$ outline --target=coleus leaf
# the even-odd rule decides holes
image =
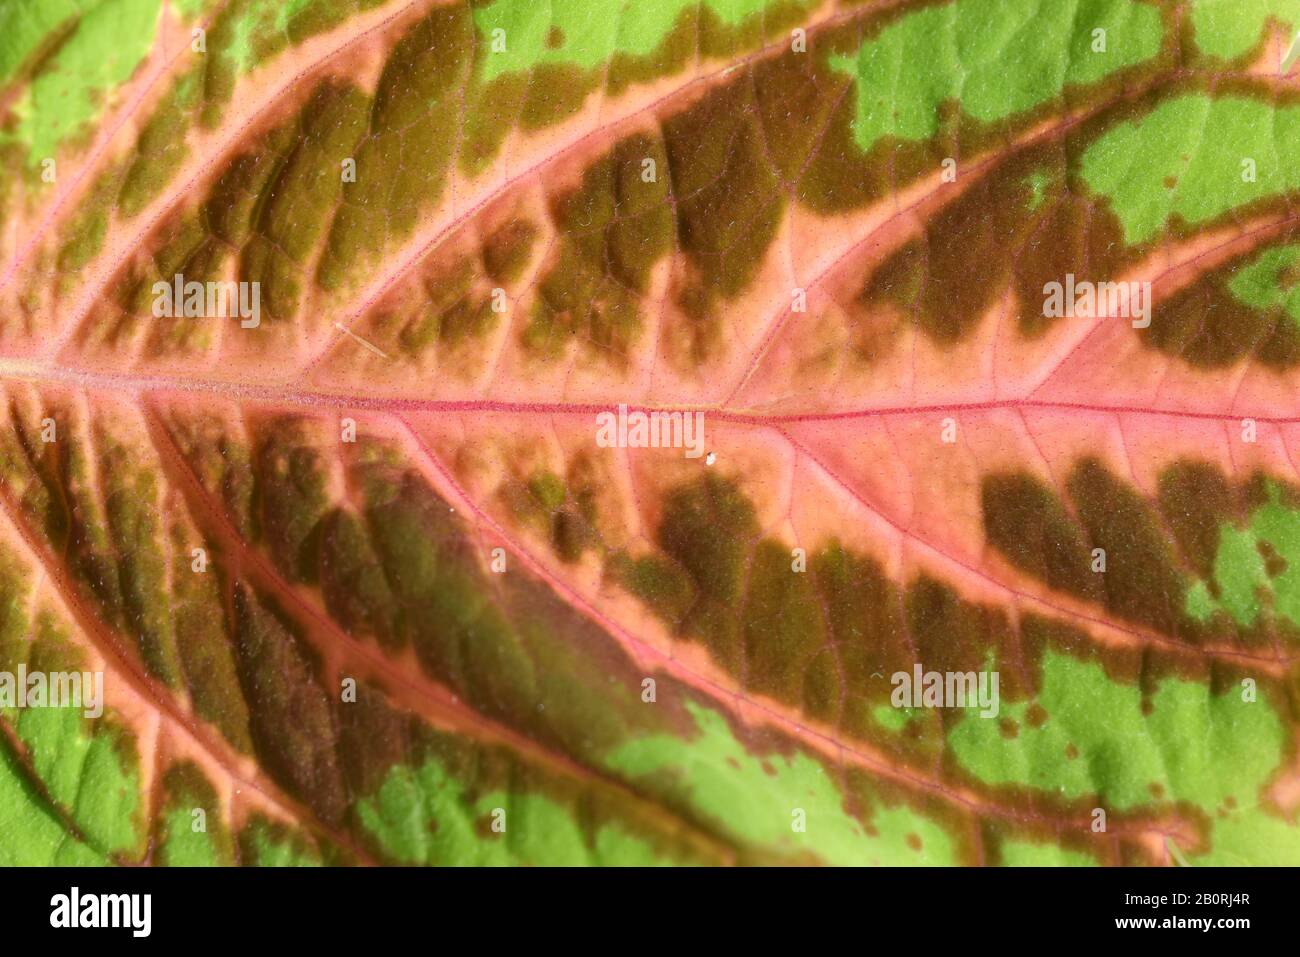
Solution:
[[[9,0],[0,4],[0,510],[0,672],[104,674],[104,711],[9,705],[0,710],[0,855],[7,863],[1061,863],[1297,863],[1296,659],[1300,631],[1300,480],[1295,473],[1300,237],[1292,210],[1300,110],[1284,60],[1300,11],[1288,2],[1068,0],[597,2]],[[999,676],[997,716],[959,705],[896,707],[897,676],[915,671]],[[1044,295],[1064,281],[1149,284],[1147,321],[1055,315]],[[184,282],[248,284],[257,314],[184,315]],[[609,421],[676,413],[680,447],[645,447]]]

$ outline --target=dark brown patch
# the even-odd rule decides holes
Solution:
[[[1228,289],[1235,274],[1259,254],[1258,247],[1233,258],[1201,276],[1194,282],[1155,304],[1150,327],[1139,333],[1144,342],[1161,351],[1178,357],[1194,367],[1212,369],[1232,365],[1249,356],[1267,368],[1275,370],[1289,369],[1300,362],[1300,326],[1280,307],[1263,309],[1244,303]],[[1293,238],[1298,234],[1293,229],[1289,234]]]
[[[1201,578],[1211,579],[1220,539],[1220,525],[1234,513],[1234,497],[1226,479],[1219,470],[1207,463],[1178,462],[1164,471],[1159,478],[1157,502],[1161,514],[1171,531],[1182,555]]]
[[[1169,635],[1185,633],[1183,608],[1184,578],[1176,564],[1167,535],[1159,524],[1155,510],[1132,488],[1119,480],[1096,459],[1083,459],[1070,473],[1067,488],[1091,543],[1105,550],[1108,567],[1103,577],[1107,607],[1118,616],[1148,624]]]
[[[1044,287],[1073,273],[1077,281],[1105,281],[1117,271],[1125,248],[1120,225],[1104,203],[1068,189],[1068,151],[1056,143],[1026,150],[1006,160],[927,221],[923,234],[890,256],[867,280],[859,299],[866,307],[890,302],[938,343],[953,343],[965,337],[1010,286],[1016,295],[1021,332],[1032,337],[1060,321],[1087,322],[1098,320],[1044,317]],[[1035,175],[1045,179],[1043,193],[1036,206],[1031,180]]]
[[[572,336],[619,362],[625,361],[642,323],[640,298],[647,290],[652,267],[671,250],[674,236],[674,210],[671,204],[668,164],[663,143],[640,133],[619,141],[606,156],[586,170],[579,188],[553,201],[554,216],[563,237],[539,285],[539,298],[522,338],[527,347],[548,357],[558,357]],[[648,183],[642,174],[652,162],[657,175]]]
[[[985,529],[990,544],[1004,553],[1012,563],[1050,586],[1092,601],[1100,601],[1105,595],[1100,576],[1091,570],[1091,549],[1081,527],[1065,509],[1052,489],[1028,473],[988,475],[983,481],[981,496]]]
[[[341,825],[348,800],[336,753],[338,735],[330,699],[320,684],[319,663],[293,633],[292,628],[277,608],[242,584],[235,588],[236,640],[240,677],[249,707],[252,736],[260,761],[275,780],[311,807],[327,825]]]

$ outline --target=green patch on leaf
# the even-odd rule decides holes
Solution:
[[[6,83],[45,46],[53,46],[61,32],[73,29],[77,17],[96,4],[99,0],[12,0],[0,6],[0,84]]]
[[[1160,51],[1163,27],[1155,6],[1130,0],[1061,0],[1047,5],[1037,0],[961,0],[941,6],[929,6],[903,16],[862,45],[855,57],[832,56],[831,67],[854,76],[859,96],[853,128],[856,141],[865,153],[885,136],[914,141],[930,139],[938,132],[942,106],[958,105],[963,115],[991,124],[1055,100],[1067,87],[1094,84],[1117,71],[1152,59]]]
[[[874,721],[889,731],[895,733],[904,730],[917,714],[916,708],[898,708],[891,705],[878,705],[872,709],[871,714]]]
[[[305,837],[285,825],[259,817],[252,820],[239,834],[239,845],[242,864],[272,867],[310,867],[319,866],[323,863],[319,852]]]
[[[1236,95],[1213,97],[1202,94],[1185,94],[1162,102],[1143,118],[1115,126],[1100,136],[1083,154],[1079,172],[1090,189],[1109,198],[1129,243],[1140,244],[1156,238],[1174,218],[1190,226],[1203,225],[1252,202],[1277,197],[1300,187],[1300,169],[1291,159],[1300,144],[1300,107],[1276,107],[1265,100]]]
[[[1002,715],[1021,725],[1014,739],[1001,735],[996,721],[967,718],[953,728],[947,740],[958,763],[979,780],[996,785],[1019,785],[1050,792],[1066,800],[1095,795],[1110,809],[1131,810],[1160,800],[1188,802],[1211,813],[1232,806],[1254,806],[1257,793],[1281,761],[1286,734],[1275,710],[1264,698],[1244,702],[1238,688],[1214,695],[1207,685],[1172,678],[1162,681],[1145,701],[1141,687],[1111,681],[1101,665],[1047,650],[1042,661],[1042,689],[1036,700],[1002,704]]]
[[[1229,291],[1244,304],[1264,310],[1283,310],[1290,319],[1300,327],[1300,288],[1296,282],[1295,266],[1300,257],[1300,244],[1292,244],[1265,250],[1237,272],[1228,285]]]
[[[38,614],[33,633],[17,600],[23,588],[7,566],[0,588],[0,603],[4,609],[0,640],[0,669],[13,679],[7,693],[14,695],[0,711],[0,720],[9,726],[24,753],[28,771],[49,807],[42,809],[34,802],[22,806],[21,816],[39,830],[39,818],[61,813],[77,830],[77,838],[99,857],[114,855],[137,860],[145,848],[144,804],[138,755],[133,737],[106,711],[96,718],[86,715],[103,708],[103,684],[109,677],[83,670],[82,656],[48,613]],[[51,708],[55,686],[64,705]],[[18,681],[24,682],[27,695],[19,699]],[[36,697],[37,687],[43,687],[42,697]]]
[[[1269,500],[1252,513],[1249,523],[1244,529],[1225,523],[1220,529],[1218,550],[1214,560],[1212,589],[1205,581],[1195,583],[1187,594],[1188,615],[1203,621],[1219,610],[1225,611],[1239,624],[1249,627],[1254,625],[1266,605],[1276,614],[1300,626],[1300,511],[1284,502],[1276,485],[1268,487]]]
[[[455,779],[437,759],[430,758],[418,767],[395,766],[375,796],[357,804],[357,813],[363,826],[394,859],[410,864],[495,866],[514,865],[572,866],[588,865],[641,866],[663,863],[649,844],[615,825],[603,825],[588,839],[573,812],[544,794],[495,791],[473,797],[463,783]]]
[[[532,0],[499,0],[475,10],[474,20],[489,51],[484,72],[485,82],[511,72],[526,72],[541,64],[566,64],[589,70],[604,64],[616,53],[638,56],[650,55],[687,12],[703,7],[732,27],[776,4],[779,0],[660,0],[653,2],[609,3],[610,9],[594,14],[592,5],[584,0],[556,0],[550,3],[537,3]]]
[[[845,809],[845,795],[824,765],[801,752],[755,756],[737,739],[722,714],[692,703],[686,704],[699,732],[690,740],[660,734],[632,740],[613,750],[607,759],[611,767],[668,795],[710,825],[740,841],[783,855],[808,856],[836,865],[917,865],[954,863],[955,845],[949,833],[938,824],[903,807],[876,808],[866,823]]]
[[[1203,866],[1293,866],[1300,857],[1300,831],[1295,824],[1257,806],[1233,810],[1214,822],[1212,845],[1202,853],[1191,855],[1191,863]]]
[[[29,749],[33,766],[51,797],[66,810],[89,843],[108,852],[135,859],[143,851],[144,835],[142,798],[139,767],[133,741],[119,727],[100,721],[91,729],[79,708],[28,708],[21,711],[16,719],[17,733]],[[13,712],[6,710],[2,716],[14,722]]]
[[[165,794],[164,806],[160,810],[159,833],[155,852],[160,863],[172,866],[227,866],[233,863],[233,847],[230,835],[222,816],[222,808],[215,790],[197,766],[187,763],[173,766],[165,773],[163,783]]]
[[[0,836],[0,866],[94,866],[108,863],[103,854],[70,834],[62,822],[45,803],[42,797],[26,777],[17,760],[6,746],[0,745]]]
[[[1097,866],[1097,860],[1088,854],[1063,848],[1053,844],[1024,841],[1008,841],[1000,847],[1001,862],[1004,866],[1021,867],[1060,867]]]
[[[1300,0],[1193,0],[1191,7],[1191,19],[1195,43],[1202,52],[1224,59],[1234,59],[1251,51],[1263,38],[1267,24],[1272,19],[1292,31],[1300,20]]]
[[[127,81],[151,49],[159,17],[160,0],[102,0],[84,13],[48,61],[42,63],[14,109],[19,119],[14,137],[28,147],[28,165],[36,168],[44,158],[55,157],[62,143],[81,132],[104,107],[106,93]],[[25,36],[13,50],[0,47],[0,78],[27,40]],[[23,15],[34,4],[18,3],[15,15]]]

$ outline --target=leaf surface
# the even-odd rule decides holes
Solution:
[[[1292,1],[1057,0],[600,2],[596,0],[0,1],[0,643],[0,859],[15,864],[1288,864],[1300,861],[1296,656],[1300,648],[1300,391],[1300,228],[1293,214],[1300,103],[1284,61],[1300,12]],[[4,698],[3,673],[103,675],[103,714]],[[898,697],[900,680],[927,673],[998,680],[994,704]]]

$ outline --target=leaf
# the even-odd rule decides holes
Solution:
[[[1300,231],[1292,212],[1300,108],[1286,56],[1299,23],[1295,4],[1090,0],[573,2],[8,0],[0,15],[0,752],[0,857],[14,864],[1286,864],[1299,862],[1300,477],[1296,473]]]

